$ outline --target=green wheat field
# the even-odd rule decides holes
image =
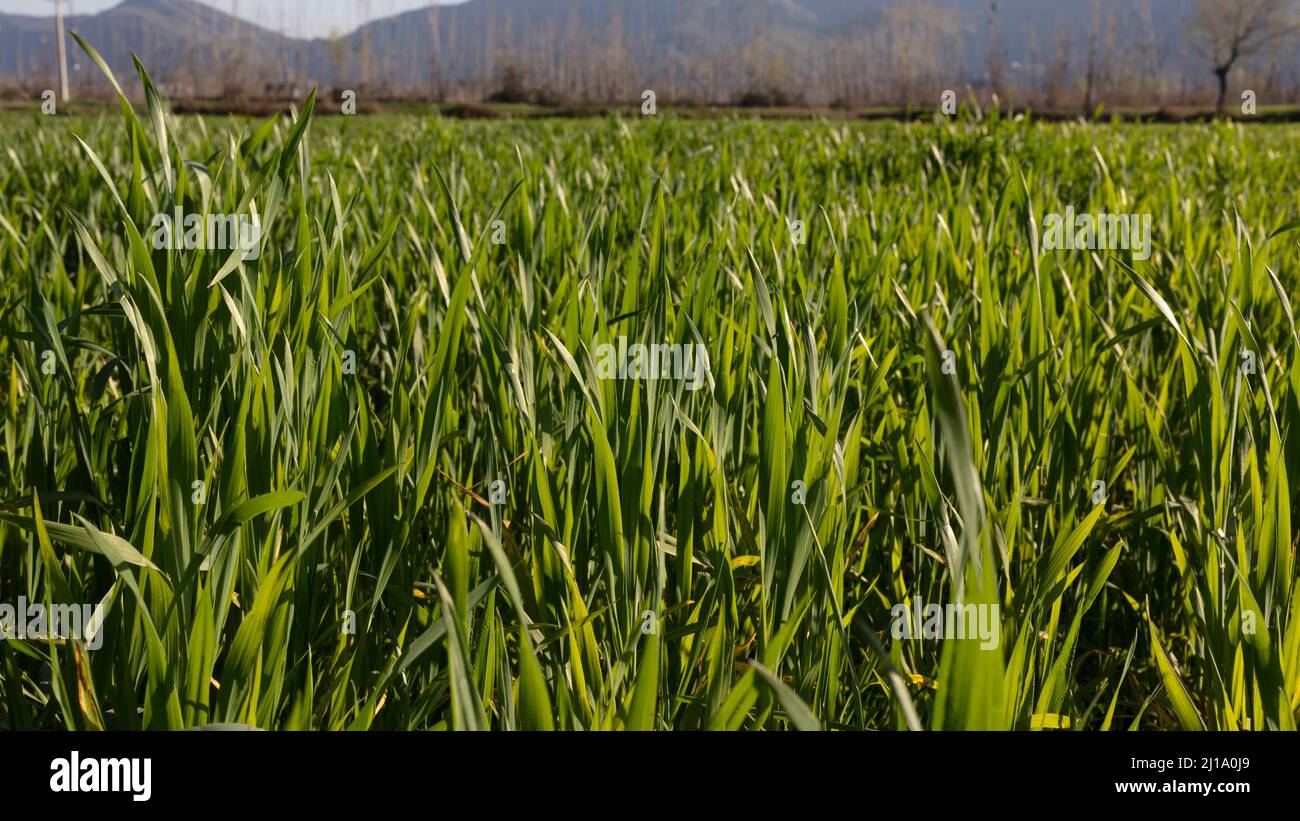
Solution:
[[[234,724],[269,729],[1023,729],[1027,730],[1294,729],[1300,703],[1300,616],[1289,476],[1300,476],[1300,345],[1291,298],[1300,277],[1300,129],[1291,126],[1046,124],[977,113],[920,124],[677,119],[673,116],[471,122],[429,116],[321,117],[326,99],[270,121],[172,116],[141,69],[146,102],[97,118],[11,113],[0,119],[0,602],[102,604],[94,637],[22,634],[0,642],[0,729],[160,729]],[[1151,252],[1039,250],[1044,217],[1070,207],[1080,213],[1151,214]],[[175,211],[257,216],[261,251],[154,248],[152,220]],[[998,643],[893,635],[891,612],[914,600],[995,608]],[[596,352],[619,342],[694,346],[708,354],[706,379],[607,378]]]

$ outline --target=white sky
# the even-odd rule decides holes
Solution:
[[[310,37],[349,32],[370,19],[376,19],[434,4],[451,4],[461,0],[196,0],[230,14],[237,7],[238,16],[267,28],[297,36]],[[0,0],[0,13],[31,15],[53,15],[54,0]],[[63,0],[66,14],[94,14],[118,5],[122,0]]]

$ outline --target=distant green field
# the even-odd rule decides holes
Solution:
[[[412,116],[246,121],[140,111],[93,117],[0,116],[0,309],[0,600],[15,634],[34,604],[102,604],[100,625],[62,639],[36,627],[0,644],[0,728],[176,728],[227,722],[279,729],[586,728],[1294,729],[1300,700],[1300,617],[1289,475],[1300,476],[1300,343],[1293,316],[1300,230],[1270,234],[1300,216],[1299,127],[1042,125],[1021,120],[867,124],[654,118],[478,123]],[[1037,232],[1069,208],[1076,214],[1150,215],[1149,259],[1139,250],[1038,250]],[[203,217],[203,230],[160,229],[177,210]],[[233,226],[252,225],[257,245],[233,244]],[[231,217],[232,232],[214,242],[215,214]]]

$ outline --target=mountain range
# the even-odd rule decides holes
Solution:
[[[1078,91],[1089,74],[1101,91],[1169,96],[1199,93],[1213,80],[1207,61],[1184,36],[1195,0],[481,0],[417,10],[377,20],[335,39],[298,39],[265,29],[190,0],[127,0],[100,14],[67,16],[65,25],[96,47],[119,75],[130,76],[133,51],[165,87],[199,96],[290,87],[359,88],[375,95],[413,95],[473,99],[513,83],[522,94],[543,91],[558,99],[639,99],[641,88],[662,89],[667,97],[718,101],[757,89],[811,102],[887,100],[955,86],[1020,89],[1025,93]],[[56,69],[53,19],[0,14],[0,81],[28,85],[52,82]],[[1256,64],[1255,71],[1294,93],[1300,62],[1293,51]],[[98,73],[74,44],[69,45],[74,85],[98,84]]]

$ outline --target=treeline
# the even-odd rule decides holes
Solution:
[[[919,0],[880,7],[831,29],[794,26],[767,5],[752,2],[728,17],[727,7],[703,0],[667,0],[639,5],[612,0],[541,0],[510,15],[500,11],[507,0],[404,14],[330,40],[303,41],[242,27],[230,17],[211,14],[209,24],[191,25],[185,39],[164,42],[158,33],[106,31],[99,46],[111,64],[130,74],[130,52],[138,52],[154,70],[164,92],[173,97],[233,100],[297,98],[314,86],[336,95],[349,88],[363,101],[521,102],[558,105],[626,105],[638,103],[644,90],[653,89],[661,103],[813,107],[936,106],[943,91],[952,88],[961,98],[998,99],[1041,109],[1080,110],[1207,105],[1249,88],[1261,103],[1300,103],[1300,66],[1289,27],[1290,0],[1250,0],[1261,17],[1243,19],[1235,0],[1202,0],[1175,26],[1152,15],[1151,0],[1082,0],[1065,11],[1045,3],[1042,20],[1025,26],[1006,5],[991,1],[985,16],[957,12],[939,0]],[[11,97],[54,86],[53,49],[27,43]],[[82,97],[107,92],[95,71],[73,73],[73,90]],[[1225,52],[1234,55],[1224,72]]]

